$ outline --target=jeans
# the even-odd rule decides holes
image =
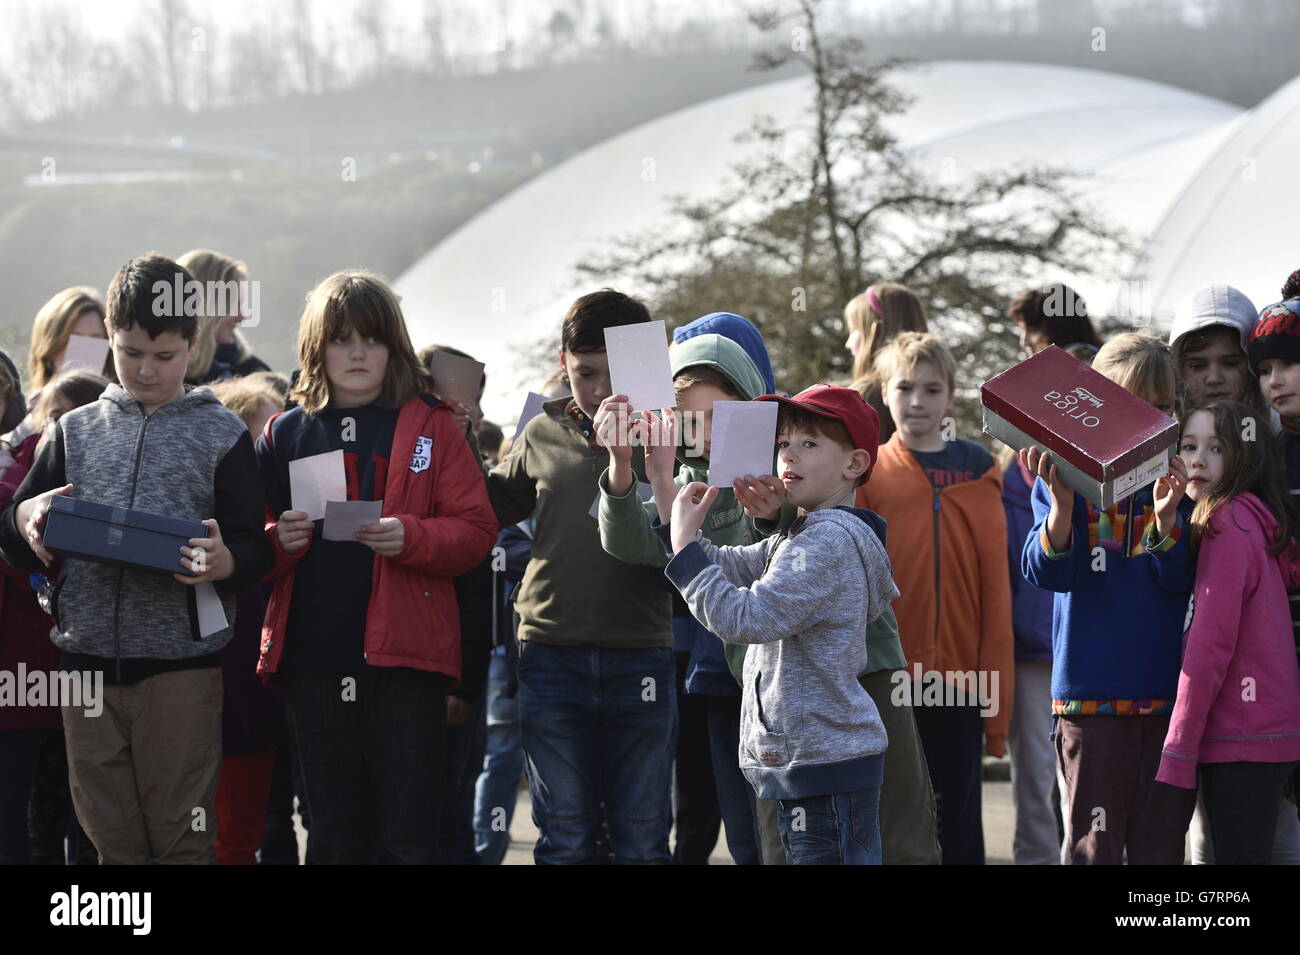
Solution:
[[[21,729],[0,732],[0,865],[25,865],[30,863],[28,828],[28,807],[36,774],[42,729]]]
[[[739,736],[740,700],[709,696],[702,698],[707,708],[708,731],[714,781],[728,848],[736,865],[762,865],[762,859],[753,788],[739,768]]]
[[[480,695],[473,704],[469,715],[463,725],[447,728],[447,772],[441,824],[440,846],[443,865],[478,865],[480,861],[475,849],[474,818],[476,784],[484,764],[486,692],[484,687],[479,687]]]
[[[850,792],[796,799],[779,799],[778,826],[789,863],[795,865],[880,865],[882,857],[878,816],[879,786]]]
[[[677,681],[677,728],[675,743],[675,803],[674,808],[675,842],[673,850],[673,863],[681,865],[706,865],[717,842],[722,820],[712,764],[705,698],[686,693],[684,685],[689,653],[675,653]]]
[[[1198,777],[1216,865],[1267,865],[1271,863],[1277,827],[1276,806],[1285,783],[1297,763],[1228,762],[1230,763],[1200,763]]]
[[[597,862],[597,839],[604,817],[616,864],[667,864],[670,860],[668,846],[673,735],[676,720],[675,667],[671,648],[624,649],[552,646],[529,640],[520,646],[518,707],[534,818],[540,833],[534,854],[536,864],[591,864]]]
[[[942,854],[942,863],[946,865],[982,865],[986,862],[982,825],[982,786],[983,722],[978,704],[949,706],[918,706],[913,711],[932,781],[938,815],[938,833]]]
[[[475,789],[475,813],[474,817],[475,849],[483,865],[500,865],[509,846],[509,831],[518,796],[520,778],[523,771],[523,757],[517,699],[505,695],[512,680],[511,663],[504,646],[493,650],[490,662],[486,699],[487,713],[485,758]]]
[[[307,864],[435,864],[439,862],[438,823],[445,786],[445,755],[446,703],[439,674],[405,668],[375,668],[348,674],[297,672],[285,676],[284,695],[291,733],[295,741],[311,819],[307,853]]]

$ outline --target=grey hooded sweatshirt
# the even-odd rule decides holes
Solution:
[[[196,521],[215,517],[235,563],[234,576],[214,584],[229,623],[234,621],[236,594],[257,581],[272,567],[272,553],[266,540],[264,499],[250,436],[239,418],[221,405],[209,387],[188,388],[182,397],[158,408],[147,419],[140,404],[115,382],[96,401],[65,414],[42,445],[31,468],[0,521],[0,556],[16,567],[45,570],[15,523],[18,504],[47,490],[73,483],[69,497]],[[193,586],[180,583],[169,575],[74,559],[64,559],[52,594],[53,642],[68,655],[111,661],[116,665],[105,677],[110,682],[128,682],[161,670],[182,668],[181,661],[210,657],[232,638],[231,627],[200,638]],[[159,661],[153,668],[127,667],[136,677],[122,676],[123,661]]]
[[[853,791],[880,785],[887,738],[877,707],[857,678],[868,666],[864,633],[898,595],[884,547],[871,527],[872,512],[834,507],[798,518],[786,533],[747,546],[717,547],[701,537],[673,557],[665,571],[698,619],[726,643],[754,645],[745,657],[739,755],[741,768],[761,798],[791,799]],[[657,524],[656,531],[667,538],[667,528]]]

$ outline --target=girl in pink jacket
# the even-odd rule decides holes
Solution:
[[[1217,864],[1269,864],[1276,821],[1276,809],[1285,781],[1300,758],[1300,679],[1286,589],[1300,585],[1300,521],[1289,495],[1280,450],[1266,420],[1244,404],[1218,400],[1184,417],[1179,452],[1188,468],[1188,495],[1197,503],[1192,518],[1194,547],[1200,552],[1175,706],[1156,778],[1171,785],[1196,789],[1199,774]]]

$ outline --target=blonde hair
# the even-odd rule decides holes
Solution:
[[[902,332],[880,350],[873,366],[873,373],[882,386],[898,374],[910,374],[919,363],[926,362],[931,364],[942,373],[948,385],[950,396],[954,393],[957,368],[955,357],[941,339],[931,333]]]
[[[1177,393],[1177,370],[1173,356],[1164,341],[1147,332],[1130,332],[1117,335],[1105,342],[1091,363],[1093,369],[1131,393],[1143,398],[1164,395],[1173,403]]]
[[[223,406],[240,417],[251,432],[251,421],[258,416],[263,402],[270,402],[279,413],[285,410],[285,399],[266,376],[247,376],[213,384],[209,386]]]
[[[70,338],[79,319],[88,312],[96,311],[105,316],[105,305],[97,290],[89,287],[72,287],[56,293],[39,310],[34,321],[28,361],[29,389],[34,390],[41,388],[56,376],[58,370],[54,365],[54,358],[67,348]]]
[[[205,249],[194,249],[180,256],[176,261],[193,279],[203,284],[205,291],[203,314],[200,318],[196,350],[189,360],[185,375],[186,380],[200,380],[212,365],[216,347],[216,334],[222,322],[232,316],[217,314],[218,283],[247,282],[248,277],[245,263],[216,251]],[[246,359],[250,351],[249,344],[237,327],[234,331],[240,360]],[[222,297],[229,301],[222,288]],[[236,309],[241,306],[236,299]]]
[[[844,320],[850,331],[859,333],[861,347],[854,361],[853,376],[855,383],[864,382],[872,378],[875,359],[881,349],[902,332],[928,332],[928,322],[924,305],[910,289],[898,283],[879,283],[871,286],[848,302],[844,309]],[[873,302],[873,298],[881,306],[878,312]]]
[[[354,330],[364,336],[374,337],[387,345],[389,352],[382,393],[386,400],[398,407],[419,394],[433,394],[433,381],[412,346],[397,297],[383,278],[365,271],[344,271],[333,274],[320,283],[308,294],[299,327],[297,348],[301,373],[290,397],[309,414],[316,414],[329,404],[330,395],[325,366],[325,347],[337,336],[347,337]]]

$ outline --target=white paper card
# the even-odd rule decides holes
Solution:
[[[529,392],[524,407],[520,413],[517,426],[514,435],[514,440],[518,437],[528,422],[542,412],[542,404],[549,399],[540,393]]]
[[[433,354],[430,360],[431,370],[437,395],[446,402],[460,402],[477,411],[484,373],[485,364],[450,352],[438,351]]]
[[[649,502],[653,497],[653,491],[650,484],[638,481],[636,484],[636,490],[639,497],[642,502]],[[589,516],[598,520],[601,495],[598,491],[597,496],[589,512]]]
[[[364,526],[375,523],[381,518],[383,501],[327,501],[325,507],[323,539],[335,541],[355,541],[355,534]]]
[[[289,469],[292,509],[306,512],[311,521],[324,519],[326,501],[346,501],[347,497],[343,450],[337,450],[289,461]]]
[[[206,582],[195,585],[196,604],[200,635],[206,637],[227,628],[228,624],[221,601],[212,583]]]
[[[708,482],[710,486],[730,487],[735,480],[749,474],[759,476],[772,473],[775,448],[778,404],[773,401],[746,402],[736,401],[718,401],[713,404]]]
[[[74,334],[69,339],[64,358],[58,369],[59,373],[75,370],[86,370],[98,374],[103,374],[104,368],[110,345],[108,339]]]
[[[676,407],[676,401],[668,349],[665,323],[660,320],[647,323],[641,323],[605,328],[605,336],[612,393],[626,395],[632,408],[639,411]]]

